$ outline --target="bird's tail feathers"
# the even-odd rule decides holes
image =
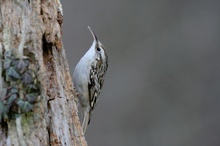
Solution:
[[[84,134],[86,133],[86,130],[89,122],[90,116],[89,112],[85,111],[84,110],[84,114],[82,126]]]

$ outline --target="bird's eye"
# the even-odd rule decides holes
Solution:
[[[101,50],[98,46],[97,49],[97,51],[100,51]]]

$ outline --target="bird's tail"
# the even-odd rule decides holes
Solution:
[[[86,130],[89,122],[90,116],[90,112],[87,112],[85,109],[84,114],[82,126],[84,134],[86,133]]]

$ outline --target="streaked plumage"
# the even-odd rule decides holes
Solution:
[[[92,113],[97,103],[99,94],[100,94],[104,82],[104,78],[108,67],[108,58],[105,50],[103,45],[99,42],[97,38],[90,28],[88,27],[92,34],[94,39],[92,46],[90,48],[82,58],[76,66],[74,70],[73,77],[74,86],[78,93],[79,102],[83,111],[83,121],[82,125],[84,133],[86,132],[87,126],[89,124]]]

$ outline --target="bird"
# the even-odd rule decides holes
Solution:
[[[92,35],[94,40],[90,48],[80,60],[76,66],[73,73],[73,83],[78,96],[78,101],[82,111],[83,117],[82,124],[82,128],[85,135],[86,131],[87,127],[90,122],[91,116],[97,104],[99,95],[103,86],[104,81],[105,77],[108,67],[108,57],[104,46],[97,38],[97,37],[88,25],[88,28]]]

